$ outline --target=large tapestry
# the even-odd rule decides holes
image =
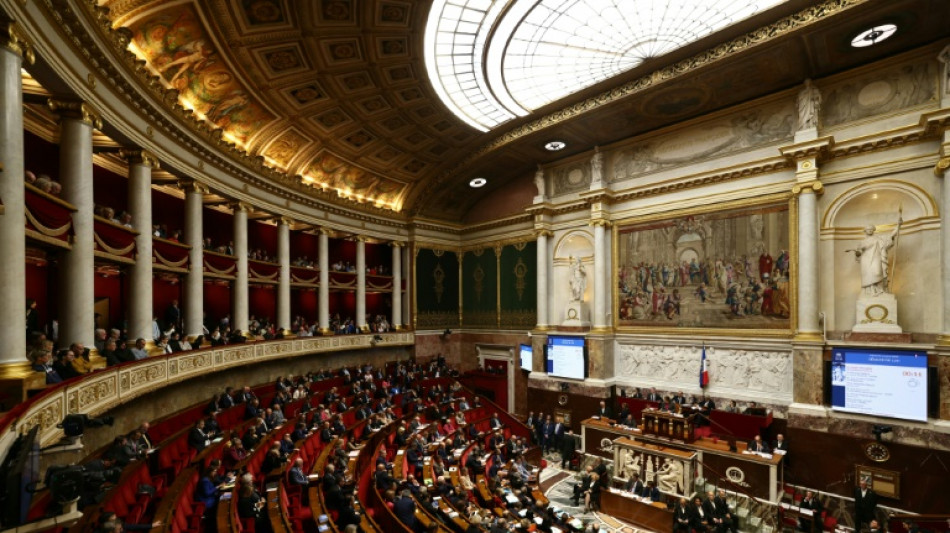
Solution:
[[[500,266],[500,307],[501,311],[500,324],[503,329],[514,329],[518,328],[531,329],[537,322],[536,302],[537,298],[536,277],[537,263],[536,254],[536,241],[529,241],[520,243],[506,245],[502,249],[499,262]]]
[[[456,252],[437,249],[416,248],[414,286],[416,290],[416,327],[420,329],[433,329],[456,328],[460,325],[459,318],[459,258]]]
[[[617,316],[618,327],[631,326],[694,328],[790,329],[791,303],[788,204],[733,209],[630,224],[618,227]]]
[[[497,328],[497,304],[498,286],[497,255],[493,248],[489,247],[468,251],[463,254],[462,269],[462,289],[463,299],[462,326],[467,327],[482,327]]]

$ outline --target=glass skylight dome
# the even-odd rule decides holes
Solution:
[[[425,46],[426,68],[441,99],[458,117],[479,130],[486,131],[575,92],[634,68],[648,58],[660,56],[786,1],[780,0],[434,0],[426,27]]]

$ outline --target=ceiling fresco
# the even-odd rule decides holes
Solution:
[[[432,0],[97,0],[107,10],[113,31],[130,32],[129,48],[185,107],[241,150],[303,184],[339,197],[420,218],[459,222],[484,199],[498,193],[513,182],[530,182],[536,168],[680,122],[784,90],[794,90],[807,77],[815,80],[949,36],[950,2],[939,0],[792,0],[662,57],[654,58],[619,76],[548,105],[484,134],[455,117],[441,102],[426,74],[423,35]],[[902,30],[880,45],[857,50],[849,46],[854,33],[883,20],[896,21]],[[554,138],[566,142],[568,148],[556,153],[544,151],[543,145]],[[487,185],[477,190],[467,187],[473,177],[485,177]]]

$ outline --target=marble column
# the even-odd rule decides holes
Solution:
[[[147,343],[152,342],[153,296],[152,208],[151,187],[152,170],[158,167],[157,159],[149,152],[142,150],[121,150],[121,154],[129,164],[128,189],[128,205],[133,227],[138,233],[135,239],[136,247],[135,261],[130,270],[130,287],[128,313],[128,337],[133,340],[140,338],[145,339]]]
[[[592,221],[594,233],[594,282],[592,331],[602,331],[607,328],[606,315],[607,306],[606,301],[607,296],[606,267],[607,260],[606,251],[606,228],[609,223],[605,220],[601,219]]]
[[[70,250],[64,254],[59,266],[61,304],[59,308],[59,346],[67,346],[75,342],[81,342],[87,347],[93,347],[95,323],[94,311],[94,237],[93,156],[92,134],[94,129],[101,128],[101,121],[96,111],[84,102],[55,100],[51,99],[48,103],[50,109],[58,115],[60,127],[60,180],[62,184],[62,199],[71,204],[78,210],[72,214],[73,236]]]
[[[232,304],[233,310],[232,331],[247,334],[249,330],[249,302],[248,271],[248,216],[249,206],[242,202],[233,203],[233,227],[234,253],[236,257],[236,276],[232,293]]]
[[[286,334],[290,334],[291,316],[291,290],[290,249],[290,227],[292,220],[286,217],[280,217],[278,221],[278,242],[277,253],[280,266],[280,274],[277,298],[277,322],[276,326]]]
[[[939,159],[934,169],[934,174],[942,179],[942,208],[940,212],[941,218],[941,248],[943,313],[942,318],[942,331],[938,338],[938,344],[945,346],[950,346],[950,183],[946,180],[950,179],[947,173],[950,168],[950,130],[943,133]],[[950,46],[943,50],[947,55],[950,63]],[[950,79],[946,83],[950,86]]]
[[[321,334],[326,335],[330,334],[329,323],[329,238],[327,230],[321,229],[319,235],[319,282],[318,305],[318,323]]]
[[[552,235],[550,231],[542,229],[538,231],[537,235],[536,250],[536,288],[537,292],[536,299],[537,321],[536,330],[543,331],[549,329],[550,322],[549,321],[548,305],[549,301],[548,280],[548,265],[549,261],[548,250],[548,238]]]
[[[402,320],[402,251],[403,243],[395,241],[391,243],[392,253],[392,278],[393,282],[392,303],[392,311],[391,324],[393,329],[398,330],[404,330]]]
[[[793,190],[798,196],[798,309],[796,338],[800,340],[822,340],[821,330],[819,324],[819,279],[818,256],[819,234],[818,226],[817,195],[824,189],[818,181],[796,186]]]
[[[189,270],[185,276],[184,291],[184,333],[190,340],[203,333],[204,313],[203,305],[204,293],[203,258],[204,241],[203,232],[203,197],[210,191],[205,186],[193,180],[189,180],[178,183],[185,192],[185,226],[184,231],[185,243],[192,247],[189,252]]]
[[[7,21],[0,32],[0,163],[2,167],[0,174],[0,200],[3,204],[3,211],[0,217],[0,249],[3,253],[0,269],[0,321],[6,329],[0,337],[0,364],[25,362],[27,344],[25,306],[26,300],[25,277],[24,200],[24,138],[21,75],[21,68],[25,58],[28,63],[32,62],[33,52],[19,36],[17,25]],[[42,324],[37,323],[37,328],[42,328]]]
[[[357,274],[356,293],[356,313],[355,322],[358,330],[364,332],[368,331],[366,316],[366,271],[365,248],[365,237],[358,236],[356,242],[356,270]]]

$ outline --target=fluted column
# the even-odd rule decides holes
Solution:
[[[950,168],[950,129],[943,132],[940,152],[940,156],[934,168],[934,175],[942,179],[942,207],[940,211],[941,219],[941,253],[942,275],[941,273],[943,307],[942,322],[942,331],[938,338],[938,343],[945,347],[950,345],[950,185],[947,181],[950,177],[947,173]],[[950,45],[942,52],[947,55],[946,61],[950,70]],[[946,80],[945,84],[950,85],[950,80]]]
[[[536,287],[537,293],[536,298],[537,320],[537,324],[535,329],[543,331],[549,328],[548,297],[549,292],[548,285],[548,238],[552,235],[550,231],[542,229],[538,231],[536,247]]]
[[[128,327],[129,337],[134,340],[140,338],[145,339],[147,343],[152,341],[153,296],[152,241],[152,216],[151,181],[153,168],[158,168],[157,159],[149,152],[142,150],[121,150],[121,154],[129,164],[128,195],[128,203],[133,227],[138,233],[135,239],[136,247],[136,259],[130,270],[130,287],[128,313]]]
[[[330,334],[329,323],[329,236],[326,230],[321,229],[319,235],[319,281],[318,304],[318,321],[320,332],[325,335]]]
[[[0,321],[6,329],[0,337],[0,364],[25,361],[27,343],[25,305],[26,299],[25,276],[24,203],[24,141],[21,69],[25,57],[28,63],[32,62],[33,52],[20,37],[17,27],[13,22],[6,22],[0,28],[0,104],[0,162],[3,166],[0,175],[0,200],[3,204],[3,213],[0,217],[0,249],[3,253],[3,259],[0,264]]]
[[[55,100],[50,99],[49,108],[59,116],[60,132],[60,179],[62,183],[62,198],[73,205],[77,210],[72,216],[73,236],[70,250],[64,254],[59,267],[61,303],[59,310],[59,346],[66,346],[75,342],[81,342],[87,347],[92,347],[94,342],[94,214],[92,146],[92,135],[94,128],[101,128],[101,121],[97,113],[86,103]]]
[[[403,329],[402,318],[402,251],[403,243],[395,241],[391,243],[392,251],[392,277],[393,281],[392,304],[392,314],[391,321],[393,329],[399,330]]]
[[[233,205],[233,223],[234,251],[236,258],[237,271],[232,294],[233,316],[233,331],[245,334],[249,332],[248,259],[247,227],[249,206],[242,202],[238,202]]]
[[[280,266],[280,274],[277,298],[277,326],[287,334],[291,333],[290,329],[291,321],[291,300],[290,239],[290,229],[291,219],[281,216],[278,222],[278,242],[277,253]]]
[[[819,309],[818,299],[819,293],[818,246],[819,242],[817,203],[817,196],[823,189],[822,183],[816,181],[807,184],[797,185],[793,190],[798,196],[798,321],[796,338],[803,340],[822,340],[818,317]]]
[[[606,228],[609,223],[603,219],[592,221],[594,233],[594,265],[593,324],[593,331],[606,329],[607,289],[606,272],[607,267],[606,244]]]
[[[356,326],[361,331],[367,331],[366,308],[365,310],[366,298],[366,271],[365,248],[365,237],[358,236],[356,242],[356,266],[357,276],[356,299]]]
[[[193,180],[181,181],[179,185],[185,192],[185,243],[192,247],[189,252],[189,270],[185,277],[184,290],[184,325],[185,333],[190,340],[203,333],[204,311],[203,306],[204,292],[203,259],[204,240],[203,235],[203,197],[210,191],[205,186]]]

